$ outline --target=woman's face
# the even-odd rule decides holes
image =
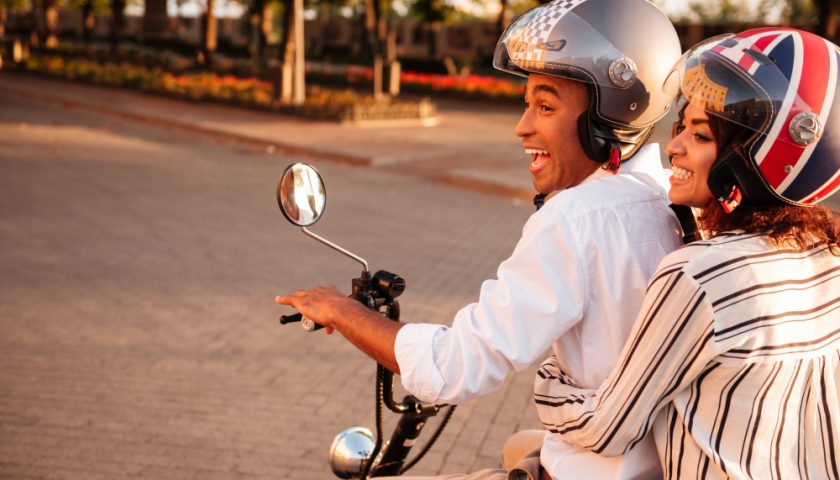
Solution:
[[[716,140],[709,125],[708,115],[701,109],[690,104],[684,109],[683,114],[675,128],[674,135],[666,147],[666,151],[670,157],[672,174],[670,178],[671,188],[669,192],[669,198],[672,203],[699,208],[705,208],[714,198],[707,184],[709,170],[717,157],[718,151]]]

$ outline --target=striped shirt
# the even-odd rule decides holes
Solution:
[[[653,429],[665,478],[840,478],[840,355],[840,257],[831,255],[824,243],[804,250],[772,248],[762,235],[728,234],[689,245],[667,256],[650,281],[643,306],[616,368],[598,390],[579,388],[575,379],[561,369],[553,356],[542,365],[535,380],[535,398],[540,419],[552,433],[603,455],[618,455],[627,451]]]

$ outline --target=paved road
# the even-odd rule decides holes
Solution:
[[[284,166],[296,159],[137,122],[0,93],[0,381],[0,478],[248,478],[331,479],[325,456],[334,434],[355,423],[372,427],[373,364],[341,339],[277,325],[275,294],[321,283],[334,283],[349,290],[349,279],[359,273],[359,266],[310,240],[284,221],[276,208],[273,185]],[[380,171],[315,161],[327,182],[328,208],[316,231],[366,257],[374,268],[387,268],[406,276],[409,285],[402,302],[406,321],[447,321],[460,306],[475,298],[479,285],[509,253],[531,208],[518,201],[480,194]],[[419,473],[455,472],[496,465],[501,442],[518,428],[537,426],[529,393],[533,370],[517,375],[497,394],[461,407],[435,451],[415,471]]]

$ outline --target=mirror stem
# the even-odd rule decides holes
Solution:
[[[368,264],[365,260],[358,256],[348,251],[324,238],[310,231],[305,227],[301,227],[301,230],[307,235],[322,243],[347,256],[353,259],[362,264],[364,272],[369,273],[369,268]]]

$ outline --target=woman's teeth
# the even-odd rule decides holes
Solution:
[[[694,175],[694,172],[672,165],[671,167],[672,175],[676,178],[680,180],[686,180],[690,178]]]

